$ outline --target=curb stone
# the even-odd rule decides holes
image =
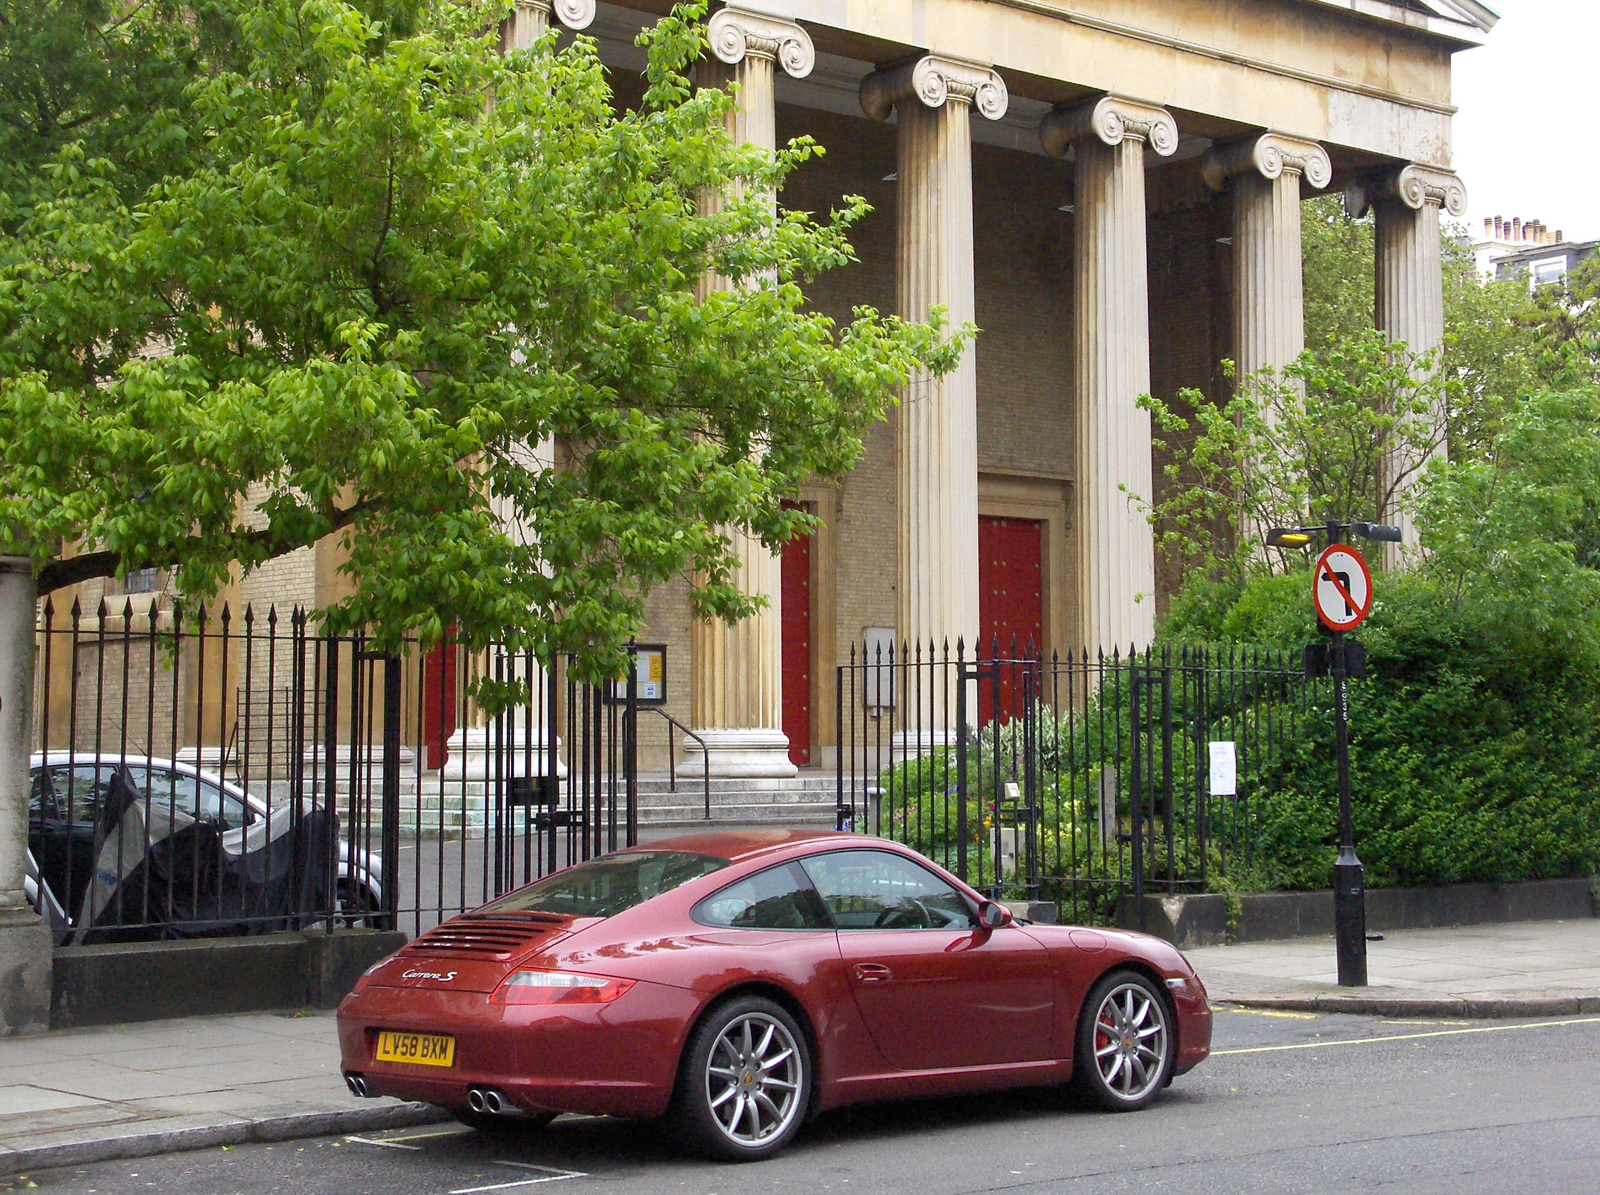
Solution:
[[[122,1135],[93,1140],[66,1142],[0,1152],[0,1175],[10,1175],[26,1171],[251,1143],[277,1142],[321,1136],[427,1125],[449,1120],[449,1114],[434,1106],[417,1102],[380,1107],[293,1114],[254,1120],[163,1130],[154,1126],[141,1133],[137,1121]]]
[[[1273,997],[1212,997],[1215,1005],[1270,1010],[1388,1016],[1488,1019],[1554,1017],[1600,1014],[1600,996],[1509,998],[1461,998],[1342,995],[1310,995]]]

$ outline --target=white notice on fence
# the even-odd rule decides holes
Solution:
[[[1236,762],[1236,745],[1234,741],[1211,741],[1209,745],[1210,777],[1210,794],[1214,796],[1223,795],[1236,795],[1237,789]]]

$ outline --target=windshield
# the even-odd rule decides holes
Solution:
[[[562,871],[525,887],[485,906],[483,911],[539,911],[577,917],[610,917],[695,879],[729,866],[728,860],[697,854],[670,852],[630,852],[600,858]]]

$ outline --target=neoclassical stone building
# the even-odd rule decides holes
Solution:
[[[1305,198],[1335,190],[1377,222],[1377,325],[1422,350],[1442,342],[1441,215],[1465,213],[1465,189],[1451,170],[1451,57],[1484,41],[1496,14],[1474,0],[743,0],[712,15],[712,50],[742,90],[739,136],[767,145],[808,133],[828,149],[779,198],[786,207],[824,211],[844,193],[865,195],[876,209],[854,236],[860,263],[820,280],[812,300],[842,318],[858,302],[922,319],[935,304],[982,329],[974,353],[946,380],[917,379],[857,470],[839,486],[810,488],[799,497],[826,526],[776,559],[751,546],[744,582],[770,599],[769,613],[735,629],[692,625],[682,590],[660,591],[651,602],[651,637],[668,645],[669,706],[709,739],[714,773],[771,775],[831,758],[836,664],[865,639],[940,642],[1015,635],[1061,651],[1148,643],[1162,589],[1150,528],[1128,495],[1152,496],[1161,476],[1140,394],[1172,398],[1182,386],[1220,394],[1225,357],[1244,371],[1288,361],[1304,348],[1300,207]],[[596,36],[625,103],[643,60],[632,37],[660,8],[644,0],[638,8],[558,6],[555,18]],[[538,1],[518,11],[530,29],[552,18]]]
[[[794,176],[779,203],[825,213],[844,194],[863,194],[875,209],[853,236],[860,262],[818,281],[812,302],[841,319],[858,303],[920,319],[936,304],[982,329],[974,351],[948,379],[917,379],[845,482],[797,494],[825,527],[778,558],[746,543],[743,583],[770,600],[768,613],[734,628],[693,624],[684,585],[652,595],[647,639],[667,645],[667,709],[708,741],[714,775],[773,776],[832,762],[836,716],[860,716],[860,693],[836,701],[835,666],[863,643],[1031,640],[1049,652],[1136,646],[1150,641],[1159,599],[1176,581],[1160,573],[1149,526],[1129,494],[1148,498],[1163,481],[1140,394],[1172,399],[1183,386],[1220,396],[1224,358],[1246,371],[1291,360],[1304,347],[1300,203],[1334,190],[1377,221],[1377,324],[1420,350],[1442,341],[1440,218],[1465,212],[1465,190],[1451,170],[1451,56],[1482,43],[1497,17],[1475,0],[742,0],[711,15],[714,63],[742,89],[737,136],[769,146],[808,133],[828,150]],[[507,48],[526,44],[553,22],[597,38],[621,104],[642,92],[637,31],[666,10],[666,0],[633,0],[637,8],[585,0],[522,0],[506,31]],[[337,551],[318,548],[270,565],[242,583],[232,601],[322,604],[338,597]],[[665,766],[663,722],[642,728],[645,766]]]

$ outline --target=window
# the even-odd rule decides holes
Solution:
[[[161,578],[160,571],[154,568],[147,568],[128,573],[124,581],[124,593],[130,595],[148,594],[158,592],[161,587]]]
[[[65,819],[70,816],[71,824],[78,826],[93,826],[97,820],[102,799],[114,783],[116,768],[110,765],[75,764],[53,766],[48,769],[50,786],[54,789],[55,811],[53,816]]]
[[[638,851],[618,853],[575,866],[529,885],[485,906],[485,912],[536,911],[578,917],[610,917],[688,882],[729,866],[725,859],[691,853]]]
[[[135,773],[135,780],[142,785],[151,802],[157,805],[168,804],[200,820],[215,823],[221,831],[228,831],[254,822],[254,815],[237,796],[226,792],[215,782],[203,779],[191,773],[158,767],[154,772],[140,771]]]
[[[713,927],[764,929],[831,929],[832,925],[825,907],[803,871],[796,864],[785,864],[764,871],[728,886],[697,904],[691,914],[698,923]]]
[[[1567,275],[1567,260],[1564,255],[1535,261],[1529,265],[1533,287],[1562,282]]]
[[[885,851],[855,850],[826,853],[804,860],[804,866],[838,929],[930,929],[969,928],[974,925],[972,910],[963,896],[953,887],[913,861]]]

